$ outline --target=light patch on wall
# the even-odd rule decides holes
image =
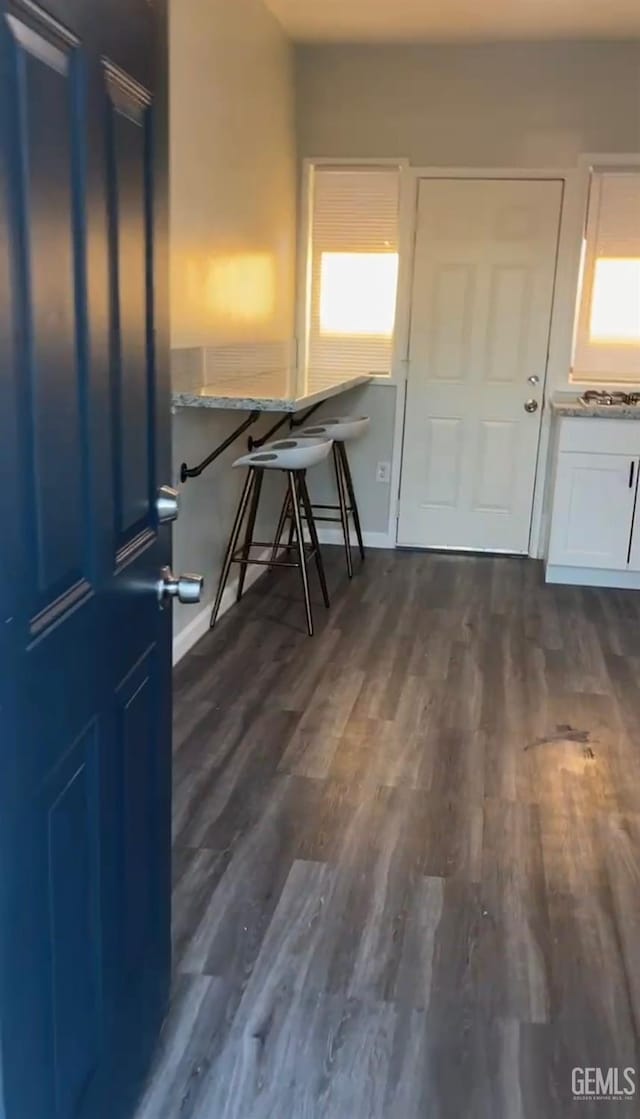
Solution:
[[[630,258],[599,258],[595,264],[590,322],[590,341],[597,343],[636,345],[640,344],[640,259]]]
[[[207,304],[216,315],[237,321],[258,323],[267,322],[274,313],[276,300],[276,269],[273,255],[266,252],[256,253],[237,253],[219,257],[209,263],[205,286]]]
[[[358,253],[322,252],[321,257],[320,274],[320,334],[392,336],[394,327],[398,271],[398,253]]]

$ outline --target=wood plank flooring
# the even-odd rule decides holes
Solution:
[[[174,989],[171,1010],[137,1119],[538,1119],[640,1115],[640,1098],[609,1103],[572,1100],[573,1067],[640,1067],[640,594],[544,586],[539,563],[507,559],[373,552],[349,585],[339,549],[327,549],[332,609],[325,613],[316,587],[317,635],[307,639],[296,573],[266,575],[178,667],[175,676],[175,786]]]

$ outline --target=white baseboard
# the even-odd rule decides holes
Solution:
[[[578,586],[640,590],[640,572],[582,568],[563,565],[547,564],[545,575],[546,583],[573,585]]]
[[[388,549],[397,547],[395,541],[388,532],[379,532],[363,531],[363,541],[366,548],[377,549]],[[335,545],[341,545],[343,541],[342,527],[330,528],[318,524],[318,534],[320,543]],[[353,527],[351,527],[350,535],[352,546],[357,546],[357,539]]]
[[[206,606],[200,609],[183,629],[173,638],[172,655],[172,662],[174,667],[208,631],[212,606],[210,601]],[[219,614],[219,618],[235,604],[238,581],[237,577],[228,583],[222,598]],[[249,589],[266,570],[263,566],[252,565],[247,568],[245,584],[245,591]],[[265,559],[270,553],[270,549],[264,549],[258,558]]]

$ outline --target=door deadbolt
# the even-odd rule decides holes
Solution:
[[[179,495],[176,489],[168,485],[163,485],[159,487],[156,500],[156,510],[159,524],[171,523],[177,519],[179,511]]]

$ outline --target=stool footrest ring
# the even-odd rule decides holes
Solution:
[[[287,561],[272,559],[253,558],[244,555],[244,549],[240,548],[231,555],[231,562],[241,565],[248,566],[252,565],[274,567],[280,566],[285,567],[300,567],[299,562]],[[254,547],[274,549],[274,542],[260,541],[253,541],[250,547]],[[298,546],[296,542],[291,544],[278,544],[278,550],[287,551],[298,551]],[[307,561],[315,556],[316,552],[315,548],[311,545],[305,545],[304,549]]]

